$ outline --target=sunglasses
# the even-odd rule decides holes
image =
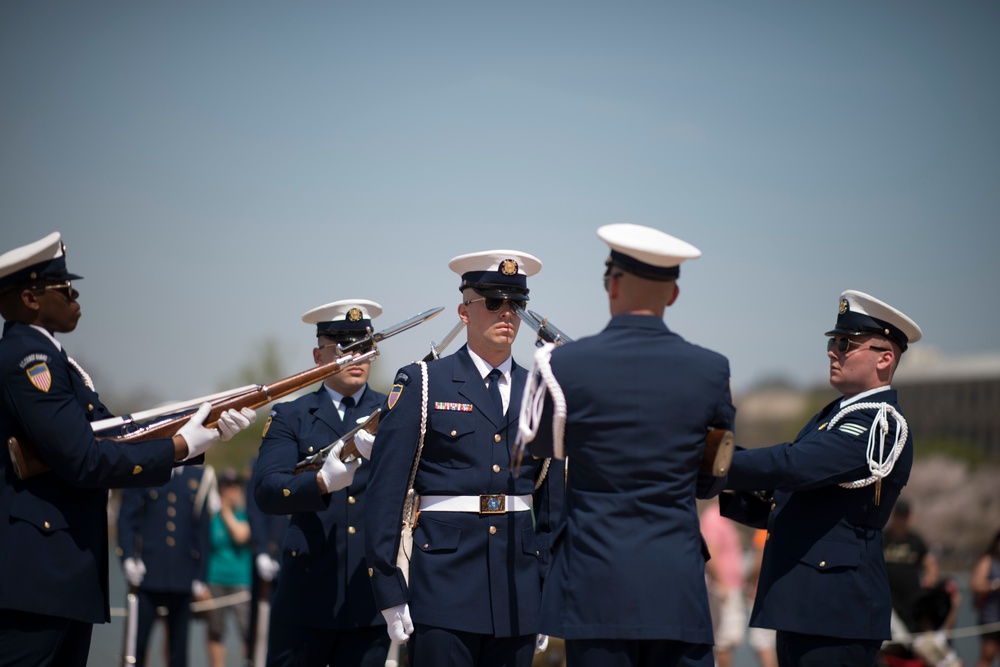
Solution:
[[[603,282],[604,290],[608,293],[610,284],[612,278],[619,278],[623,276],[623,273],[617,272],[612,273],[609,268],[608,272],[605,273],[603,277]]]
[[[479,301],[483,301],[486,309],[490,312],[496,312],[502,309],[503,305],[508,301],[517,306],[523,309],[526,303],[526,299],[520,298],[505,298],[482,297],[463,302],[466,306]]]
[[[889,351],[888,348],[880,347],[872,345],[865,347],[863,343],[852,340],[846,336],[836,336],[828,338],[827,345],[827,352],[832,351],[836,348],[837,351],[842,354],[846,353],[852,345],[857,346],[862,349],[869,349],[879,351]]]
[[[72,301],[79,297],[79,292],[72,287],[71,281],[67,281],[63,283],[41,286],[32,286],[27,289],[34,291],[54,291],[63,295],[68,301]]]

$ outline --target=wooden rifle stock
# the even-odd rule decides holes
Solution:
[[[346,368],[369,360],[378,354],[377,348],[373,348],[363,353],[345,355],[335,360],[277,381],[269,385],[259,385],[256,389],[212,402],[212,410],[203,424],[207,428],[215,427],[222,413],[230,409],[240,410],[246,408],[257,409],[277,399],[316,383],[340,372]],[[7,444],[14,470],[19,479],[25,480],[52,469],[40,457],[35,446],[25,440],[10,436]],[[191,418],[191,413],[146,426],[120,437],[109,439],[114,441],[133,443],[152,439],[173,437]]]
[[[294,474],[298,475],[304,472],[320,469],[336,445],[341,442],[345,443],[340,455],[340,460],[345,462],[360,455],[359,451],[353,438],[359,431],[363,430],[373,435],[377,433],[380,416],[381,408],[377,409],[369,415],[365,421],[331,444],[296,464]]]
[[[702,469],[716,477],[724,477],[728,472],[731,462],[735,444],[734,434],[730,430],[715,428],[710,428],[706,436],[704,453],[701,465]]]

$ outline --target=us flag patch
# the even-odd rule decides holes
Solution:
[[[52,382],[52,378],[47,364],[43,362],[26,369],[26,373],[31,383],[38,389],[47,393],[51,386]]]

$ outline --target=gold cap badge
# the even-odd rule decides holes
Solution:
[[[350,309],[347,313],[347,320],[354,322],[360,321],[363,317],[360,309],[355,307]]]
[[[518,271],[518,265],[516,261],[512,259],[506,259],[501,262],[499,269],[503,275],[508,276],[516,275]]]
[[[840,299],[839,304],[839,314],[844,314],[848,309],[848,301],[845,299]]]

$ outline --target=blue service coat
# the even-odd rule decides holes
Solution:
[[[247,519],[250,526],[255,558],[259,554],[265,554],[280,561],[282,541],[290,519],[289,515],[282,515],[268,514],[262,511],[256,502],[255,493],[257,475],[256,458],[250,463],[251,477],[246,486],[246,507]],[[256,576],[256,564],[254,571]]]
[[[193,580],[205,582],[209,552],[209,534],[211,515],[207,507],[207,495],[203,495],[199,503],[198,492],[204,476],[204,468],[199,466],[178,467],[166,484],[159,487],[123,490],[117,526],[120,558],[139,558],[147,569],[139,589],[158,592],[191,593]]]
[[[414,363],[398,371],[393,389],[395,402],[384,409],[372,455],[367,520],[366,554],[378,608],[385,609],[408,602],[413,623],[499,637],[520,636],[537,633],[540,598],[540,548],[531,511],[489,515],[459,512],[423,512],[417,517],[408,586],[396,564],[403,506],[419,438],[422,400],[420,368]],[[528,373],[514,363],[511,373],[511,395],[507,414],[499,420],[481,376],[464,346],[455,353],[428,363],[429,386],[426,437],[414,486],[418,495],[475,496],[483,494],[532,495],[541,461],[527,460],[516,478],[511,472],[511,454],[517,431],[519,407]]]
[[[34,444],[51,471],[24,481],[17,479],[7,455],[0,456],[0,609],[16,610],[94,623],[109,622],[107,497],[109,488],[161,485],[167,481],[174,464],[173,439],[159,439],[133,444],[96,440],[90,422],[113,416],[50,339],[31,326],[7,322],[0,340],[0,372],[3,376],[0,404],[0,437],[5,443],[11,435]]]
[[[662,319],[653,316],[618,315],[599,334],[553,349],[550,366],[566,398],[567,414],[564,442],[568,463],[564,519],[553,538],[552,561],[543,592],[541,632],[568,639],[674,640],[697,644],[712,644],[713,637],[704,572],[706,554],[699,527],[695,498],[716,493],[722,486],[700,470],[708,427],[731,429],[736,414],[730,398],[728,361],[723,356],[687,342],[667,328]],[[528,449],[537,456],[552,455],[552,396],[546,398],[539,432]]]
[[[364,562],[365,510],[369,473],[367,462],[358,469],[350,486],[334,493],[321,495],[316,482],[316,471],[294,475],[295,464],[327,446],[358,424],[343,424],[326,388],[321,386],[316,392],[274,407],[265,430],[256,467],[255,498],[261,510],[269,514],[292,514],[283,539],[280,579],[272,600],[272,615],[285,623],[302,627],[346,629],[384,624],[384,620],[375,605]],[[354,411],[356,418],[369,414],[381,406],[386,396],[367,387]]]
[[[891,600],[882,549],[882,530],[911,470],[913,446],[911,433],[891,474],[883,480],[877,505],[874,485],[849,490],[837,485],[870,477],[866,454],[869,434],[876,411],[872,408],[851,413],[832,429],[826,427],[840,409],[841,399],[824,407],[800,432],[794,442],[757,449],[735,451],[726,487],[739,491],[774,490],[771,505],[745,493],[720,497],[723,515],[769,531],[750,625],[804,634],[864,640],[890,639]],[[887,388],[860,401],[886,403],[899,410],[896,391]],[[890,448],[894,438],[890,435],[885,441]],[[889,418],[891,430],[896,422]]]

